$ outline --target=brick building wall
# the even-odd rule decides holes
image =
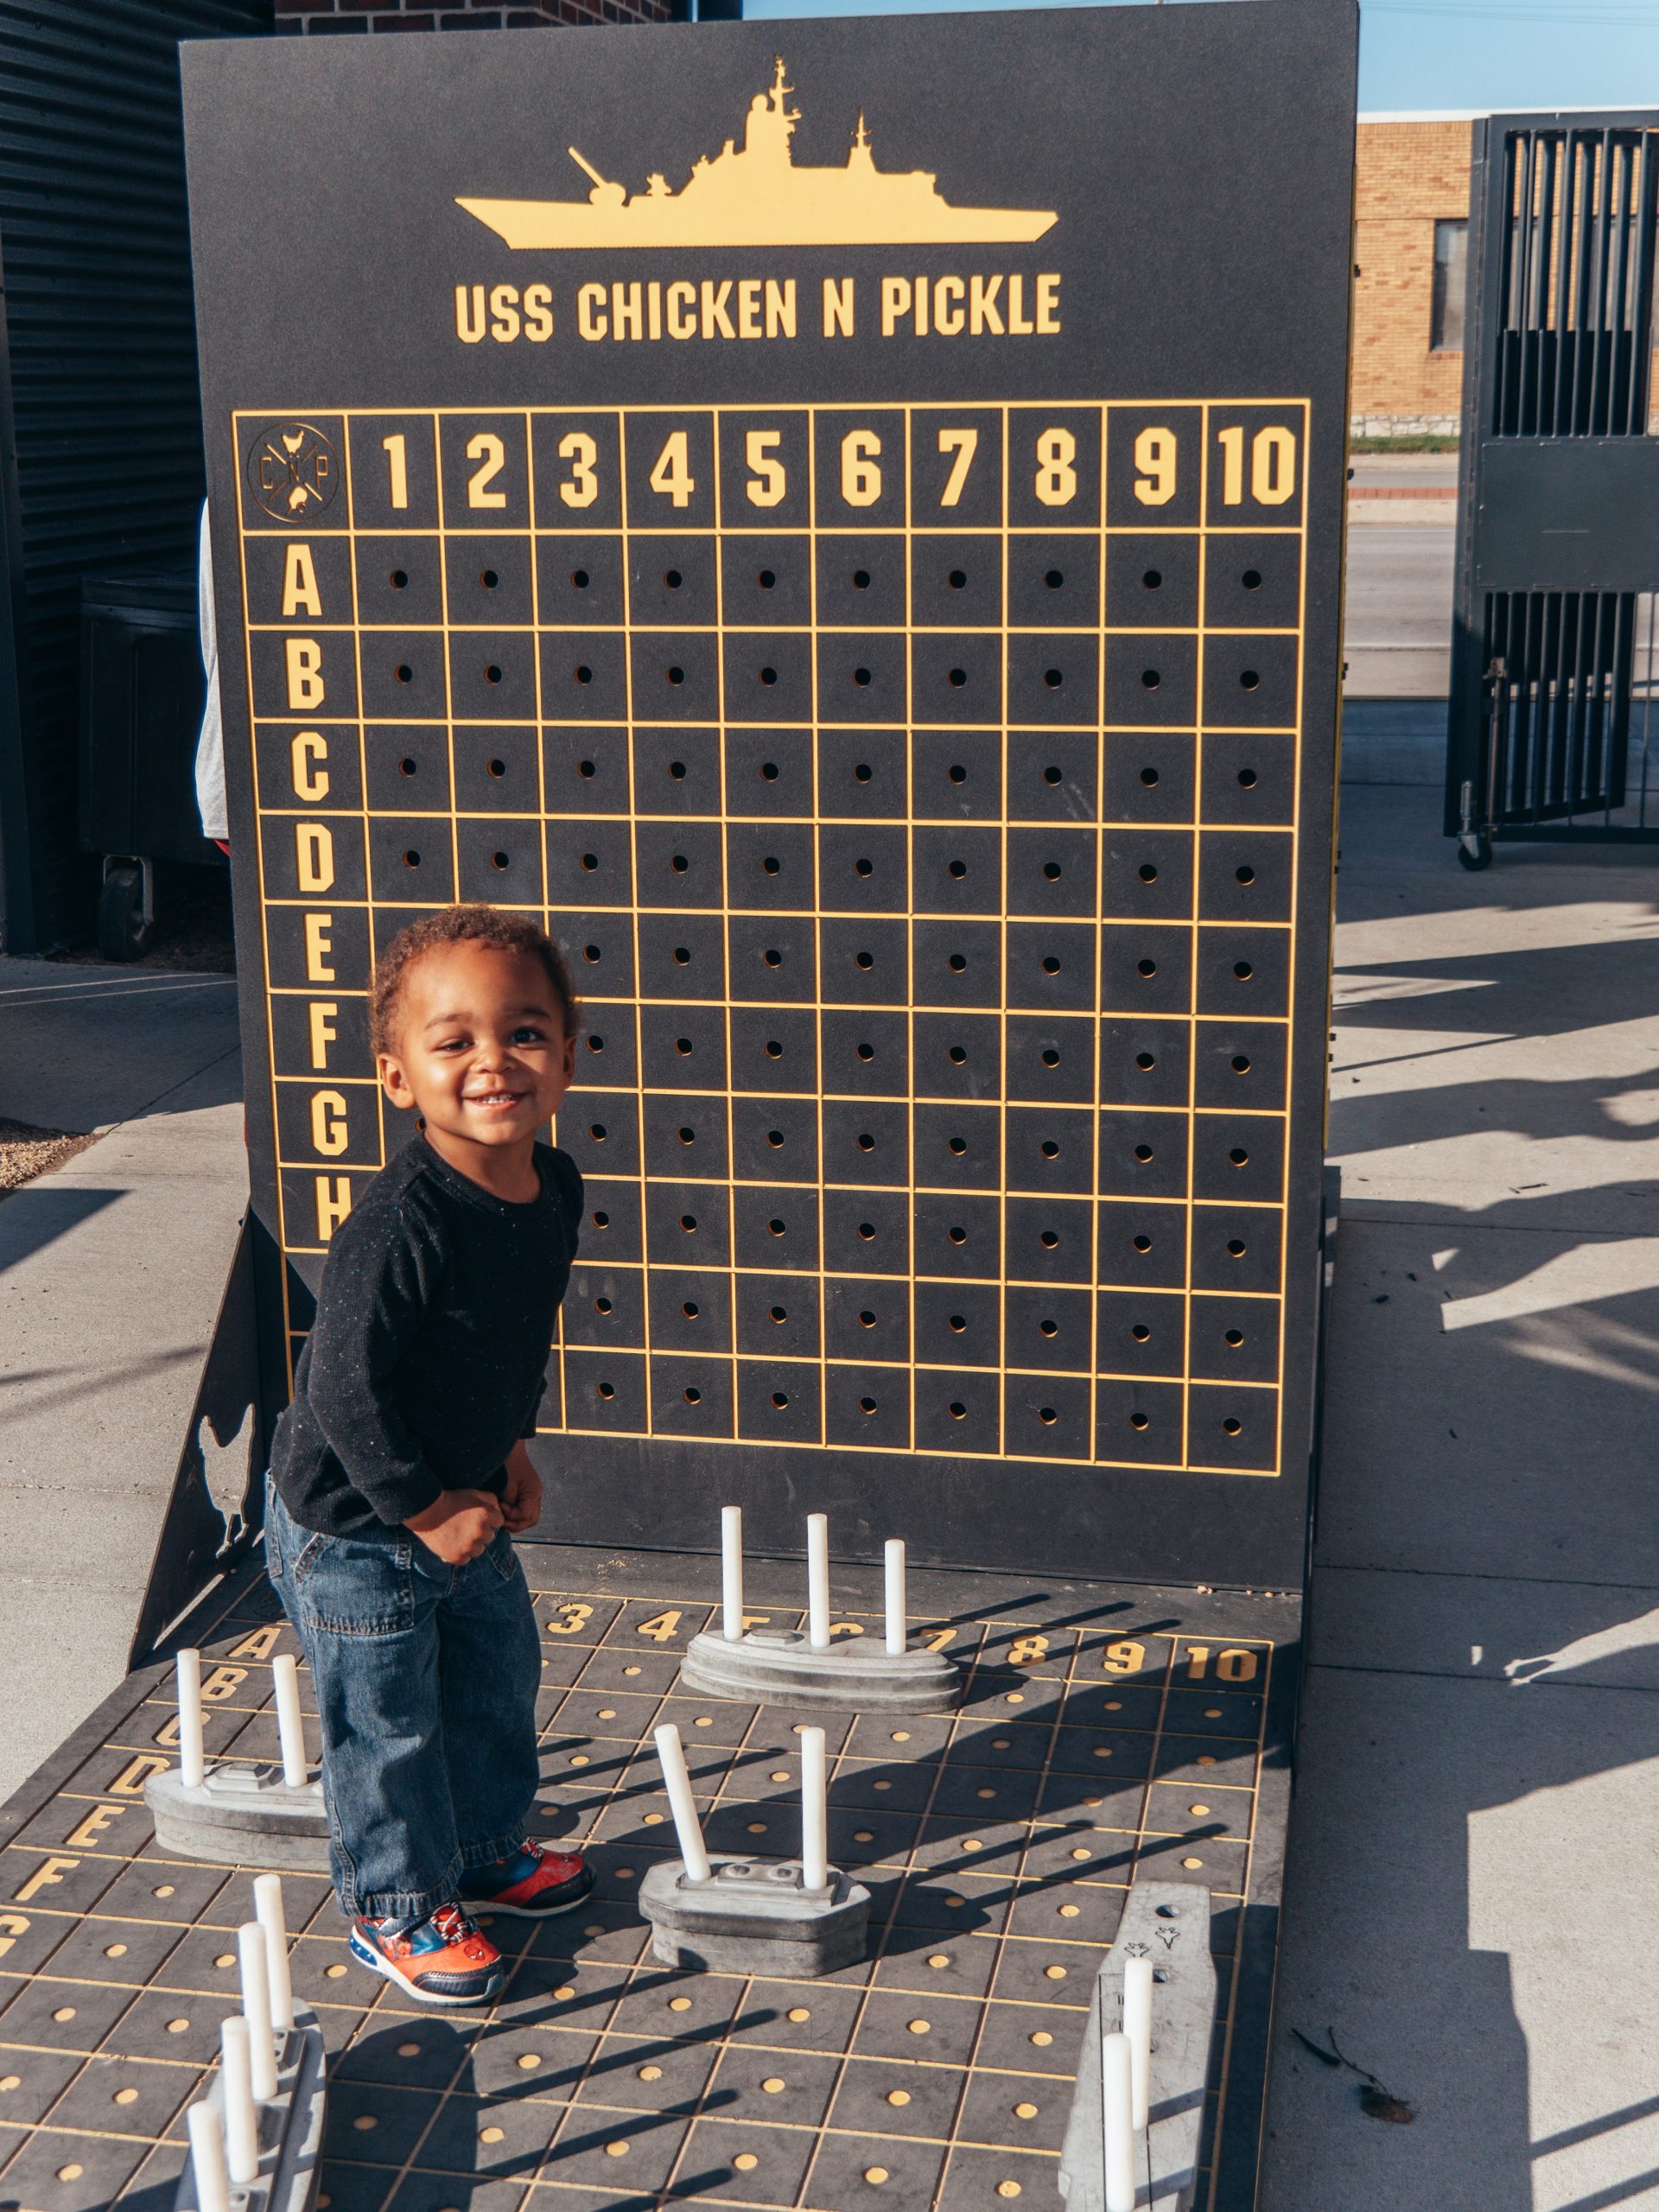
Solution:
[[[373,33],[659,22],[672,19],[677,12],[671,0],[276,0],[276,29],[290,34]]]
[[[1422,429],[1456,429],[1460,409],[1464,357],[1461,351],[1431,351],[1436,222],[1468,218],[1472,124],[1467,119],[1361,122],[1357,133],[1355,260],[1357,266],[1351,408],[1356,429],[1376,433]]]

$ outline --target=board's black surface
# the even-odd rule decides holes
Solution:
[[[332,2055],[322,2198],[332,2211],[622,2212],[676,2200],[857,2212],[880,2206],[1059,2209],[1054,2178],[1090,1983],[1135,1875],[1209,1887],[1221,1988],[1199,2203],[1209,2212],[1242,2212],[1254,2195],[1300,1627],[1296,1602],[975,1576],[914,1578],[914,1633],[943,1637],[969,1671],[960,1715],[910,1720],[727,1705],[679,1690],[677,1655],[710,1615],[718,1573],[709,1564],[537,1548],[526,1554],[546,1652],[541,1720],[545,1834],[589,1847],[600,1882],[592,1905],[545,1929],[492,1928],[515,1962],[505,1995],[483,2015],[420,2015],[347,1960],[344,1926],[321,1878],[285,1877],[297,1993],[318,2009]],[[136,1675],[0,1820],[0,2206],[6,2212],[166,2212],[185,2152],[181,2108],[200,2091],[235,1986],[235,1928],[251,1910],[248,1872],[168,1859],[156,1849],[141,1795],[149,1762],[175,1760],[170,1669]],[[767,1983],[655,1967],[632,1899],[652,1859],[674,1853],[650,1728],[678,1722],[713,1847],[789,1851],[798,1831],[795,1727],[804,1717],[830,1731],[831,1855],[874,1891],[870,1961],[817,1982]],[[261,1576],[246,1573],[188,1629],[202,1647],[208,1757],[270,1758],[276,1750],[270,1661],[296,1645]],[[880,1631],[876,1580],[849,1573],[833,1589],[839,1630]],[[752,1562],[750,1610],[790,1625],[798,1569]]]
[[[375,1095],[362,1021],[373,949],[411,914],[458,895],[527,907],[567,943],[589,1005],[582,1078],[558,1128],[590,1179],[589,1211],[538,1446],[569,1537],[707,1546],[719,1503],[740,1500],[760,1542],[796,1541],[799,1499],[834,1506],[847,1548],[903,1533],[918,1558],[1287,1586],[1300,1580],[1313,1396],[1344,426],[1354,22],[1347,6],[1253,4],[790,26],[785,75],[760,26],[572,44],[525,37],[193,54],[186,68],[259,1217],[289,1263],[271,1338],[302,1333],[331,1226],[399,1135]],[[1033,243],[737,245],[514,248],[460,200],[553,199],[578,227],[591,213],[566,146],[636,195],[658,170],[658,208],[769,99],[794,123],[793,170],[836,174],[861,111],[886,205],[926,170],[930,207],[1049,225]],[[855,302],[854,332],[832,335],[824,285]],[[982,328],[948,327],[975,284]]]

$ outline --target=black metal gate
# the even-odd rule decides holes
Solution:
[[[1494,118],[1475,125],[1457,594],[1445,823],[1467,867],[1487,865],[1492,837],[1634,841],[1659,838],[1659,785],[1650,792],[1649,736],[1655,671],[1655,591],[1659,588],[1659,442],[1649,434],[1659,194],[1659,112]]]

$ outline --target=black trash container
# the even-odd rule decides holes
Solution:
[[[98,917],[99,949],[104,958],[118,961],[137,958],[149,943],[155,919],[154,863],[159,860],[223,864],[223,855],[200,831],[193,773],[205,691],[199,636],[195,572],[175,565],[137,566],[83,578],[81,607],[79,835],[81,847],[103,857],[103,883]]]

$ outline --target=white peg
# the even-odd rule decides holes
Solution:
[[[247,2023],[253,2098],[261,2103],[270,2101],[276,2095],[276,2077],[271,2024],[270,1996],[265,1930],[257,1919],[242,1923],[237,1931],[243,2015]]]
[[[1119,2032],[1102,2037],[1104,2200],[1105,2212],[1135,2212],[1135,2139],[1132,2120],[1132,2060],[1128,2037]]]
[[[1130,2044],[1132,2062],[1132,2125],[1137,2134],[1147,2131],[1149,2115],[1149,2077],[1154,1973],[1151,1959],[1134,1956],[1124,1962],[1123,2029]]]
[[[178,1717],[177,1729],[181,1781],[186,1787],[195,1788],[202,1785],[205,1775],[200,1679],[200,1655],[198,1649],[180,1649],[176,1658]]]
[[[290,1788],[302,1788],[308,1779],[308,1765],[306,1756],[299,1694],[296,1661],[291,1655],[279,1655],[272,1661],[281,1755],[285,1785]]]
[[[742,1515],[741,1507],[728,1506],[721,1509],[722,1588],[722,1625],[725,1640],[740,1642],[743,1635],[743,1581]]]
[[[245,2188],[257,2178],[259,2164],[257,2116],[251,2080],[251,2039],[246,2019],[238,2014],[227,2017],[221,2024],[221,2092],[225,2126],[224,2150],[231,2183]]]
[[[820,1726],[804,1727],[801,1738],[802,1786],[802,1849],[803,1887],[809,1891],[821,1891],[828,1886],[827,1830],[827,1777],[825,1731]]]
[[[208,2103],[202,2100],[188,2107],[186,2117],[194,2174],[195,2200],[200,2212],[230,2212],[230,2179],[218,2115]]]
[[[905,1542],[898,1538],[886,1541],[884,1557],[885,1573],[886,1651],[888,1656],[904,1656],[907,1647],[906,1607],[906,1556]]]
[[[673,1723],[658,1726],[654,1732],[686,1877],[694,1883],[709,1880],[711,1870],[693,1796],[679,1730]]]
[[[807,1519],[809,1644],[812,1649],[827,1649],[830,1646],[828,1533],[827,1516],[813,1513]]]
[[[281,1877],[274,1872],[257,1875],[253,1885],[257,1916],[265,1936],[267,1970],[272,2024],[276,2031],[286,2032],[296,2025],[290,1968]]]

